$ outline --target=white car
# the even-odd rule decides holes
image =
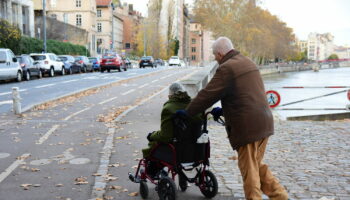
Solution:
[[[181,62],[178,56],[172,56],[169,60],[169,66],[179,66],[180,67],[181,66]]]
[[[6,80],[15,79],[19,82],[22,81],[22,76],[23,72],[21,67],[17,59],[14,54],[10,49],[0,48],[0,80]]]
[[[51,53],[33,53],[29,55],[34,59],[35,63],[33,64],[38,64],[43,71],[44,74],[48,74],[51,78],[52,77],[57,73],[62,74],[60,75],[65,75],[65,69],[64,64],[55,54]]]

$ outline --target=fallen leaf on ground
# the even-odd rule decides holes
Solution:
[[[112,189],[117,190],[121,190],[123,188],[120,186],[113,185],[109,188]]]
[[[237,160],[239,158],[237,156],[233,156],[228,158],[230,160]]]
[[[128,189],[124,189],[123,192],[128,192]]]
[[[135,196],[138,196],[138,192],[133,192],[127,195],[133,197]]]
[[[75,185],[79,185],[88,184],[87,177],[79,177],[75,179],[76,183],[75,181]]]
[[[63,184],[57,184],[54,186],[59,187],[63,187]]]
[[[24,190],[28,190],[31,185],[32,187],[32,184],[22,184],[21,187],[23,187]]]

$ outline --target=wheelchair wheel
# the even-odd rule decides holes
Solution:
[[[207,170],[204,173],[204,179],[203,181],[201,176],[200,181],[200,190],[203,195],[208,198],[212,198],[215,197],[218,191],[218,185],[217,180],[215,176],[211,171]]]
[[[185,192],[187,190],[187,186],[188,187],[186,178],[182,175],[179,174],[178,178],[179,176],[179,186],[182,192]]]
[[[158,185],[158,195],[160,199],[161,200],[175,200],[176,198],[176,186],[173,180],[169,177],[162,177],[159,182]]]
[[[141,180],[140,182],[140,186],[139,188],[140,194],[143,199],[147,199],[149,194],[149,190],[146,182]]]

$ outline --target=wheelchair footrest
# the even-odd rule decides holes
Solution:
[[[130,181],[131,181],[135,183],[140,183],[140,181],[139,177],[136,177],[129,172],[128,174],[129,176]]]

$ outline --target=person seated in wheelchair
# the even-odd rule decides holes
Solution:
[[[169,90],[168,101],[164,103],[163,108],[161,114],[161,123],[160,130],[152,132],[148,134],[147,138],[149,142],[148,147],[142,150],[143,154],[143,157],[147,159],[150,155],[152,149],[160,143],[170,143],[174,136],[174,132],[173,117],[177,110],[185,109],[188,104],[190,103],[191,99],[185,90],[183,86],[179,83],[176,82],[170,85]],[[147,165],[147,171],[149,175],[154,177],[161,171],[162,167],[158,163],[153,161],[149,161]],[[198,117],[193,117],[196,118]]]

